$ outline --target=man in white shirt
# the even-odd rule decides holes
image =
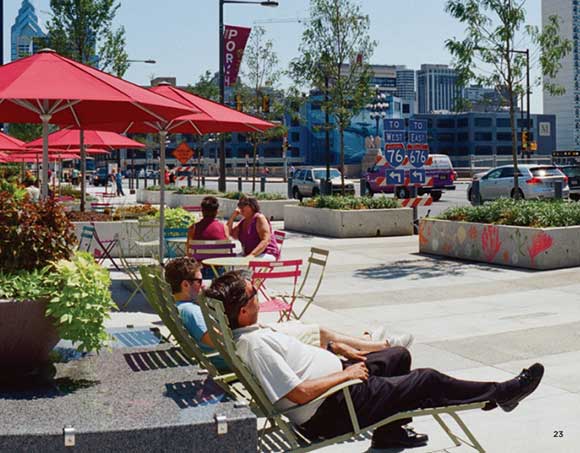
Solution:
[[[410,369],[411,357],[407,349],[400,347],[392,347],[343,362],[334,354],[322,348],[304,344],[282,333],[258,325],[259,305],[256,288],[238,272],[228,272],[215,280],[205,293],[208,297],[222,301],[237,343],[237,353],[258,379],[269,399],[280,409],[301,405],[288,415],[291,420],[302,427],[310,437],[331,437],[346,433],[352,429],[343,392],[338,392],[312,405],[305,405],[334,386],[352,379],[361,379],[363,383],[351,386],[349,390],[355,407],[359,423],[362,427],[369,426],[399,412],[422,408],[481,402],[489,402],[484,409],[489,410],[499,406],[507,413],[512,410],[539,385],[544,369],[541,364],[535,364],[512,379],[501,383],[458,380],[433,369]],[[405,426],[411,420],[399,420],[374,431],[372,448],[412,447],[424,445],[428,442],[428,435],[417,433]]]

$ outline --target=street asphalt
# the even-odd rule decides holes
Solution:
[[[306,258],[312,246],[330,249],[329,263],[320,292],[303,320],[355,335],[385,325],[394,333],[411,332],[416,338],[411,350],[414,367],[432,367],[458,378],[501,381],[514,377],[524,368],[538,361],[545,365],[546,371],[541,387],[509,414],[498,409],[489,412],[473,411],[462,414],[463,418],[487,452],[574,453],[580,450],[580,273],[576,268],[551,271],[529,271],[434,257],[418,254],[418,236],[383,238],[335,239],[290,232],[283,251],[284,259]],[[417,431],[430,434],[430,444],[412,451],[460,452],[473,450],[465,446],[455,447],[433,418],[421,417],[413,422]],[[139,295],[126,310],[114,313],[108,325],[112,327],[159,324],[159,319]],[[371,451],[368,437],[324,449],[334,453]],[[460,184],[457,191],[444,194],[442,201],[433,205],[441,208],[465,203],[465,184]],[[128,277],[112,270],[114,299],[121,305],[129,294],[121,283]],[[274,222],[274,228],[283,228],[283,222]]]

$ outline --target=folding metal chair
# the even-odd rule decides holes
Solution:
[[[107,210],[111,210],[113,206],[109,203],[93,202],[91,204],[91,210],[98,213],[103,213]]]
[[[235,242],[228,240],[191,240],[188,244],[187,255],[201,264],[205,259],[216,258],[227,258],[236,256],[234,251],[235,247]],[[215,267],[211,267],[215,276],[218,277],[220,273]],[[204,273],[204,277],[211,278],[205,271]],[[207,266],[204,266],[204,271],[208,270]]]
[[[187,238],[188,228],[164,228],[165,253],[165,257],[170,258],[175,258],[180,256],[177,244],[172,242],[168,241],[169,238]]]
[[[187,206],[182,206],[183,209],[189,212],[201,212],[201,206],[197,206],[189,205]]]
[[[302,259],[297,260],[290,260],[269,262],[265,261],[250,261],[249,266],[252,271],[252,275],[251,279],[252,283],[258,290],[263,299],[260,303],[260,311],[265,312],[278,312],[280,316],[278,322],[282,321],[285,317],[289,321],[296,297],[296,288],[298,279],[301,274]],[[271,281],[277,279],[292,279],[292,291],[286,300],[281,298],[270,295],[265,283],[267,281]]]
[[[80,251],[84,251],[89,252],[91,248],[95,230],[94,226],[83,226],[80,237],[79,243],[77,249]]]
[[[115,260],[111,254],[112,251],[118,243],[118,238],[116,237],[112,239],[101,240],[98,234],[95,226],[93,222],[91,222],[93,229],[93,237],[99,248],[95,247],[94,252],[94,256],[98,264],[102,264],[105,259],[109,259],[116,269],[120,271],[122,270]]]
[[[282,250],[286,236],[286,232],[285,232],[278,230],[274,230],[273,233],[275,239],[279,249],[280,254],[280,258],[279,259],[281,258]]]

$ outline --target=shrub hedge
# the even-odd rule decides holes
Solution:
[[[311,198],[300,203],[301,206],[317,208],[324,208],[342,210],[384,209],[392,209],[401,207],[397,199],[382,197],[377,197],[373,198],[367,197],[339,196],[321,196],[319,197]]]

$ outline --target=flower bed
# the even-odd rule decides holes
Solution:
[[[412,210],[408,208],[400,208],[397,200],[387,198],[347,197],[334,196],[330,197],[318,197],[302,203],[298,206],[285,206],[284,211],[285,229],[332,237],[364,237],[413,235],[413,218]]]
[[[180,187],[179,189],[169,195],[167,204],[171,207],[190,206],[200,206],[203,199],[208,195],[221,196],[219,192],[210,189],[190,187]]]
[[[422,219],[420,224],[419,241],[420,252],[476,261],[539,270],[555,269],[580,265],[580,207],[576,203],[499,200],[482,206],[450,209],[435,219]]]

